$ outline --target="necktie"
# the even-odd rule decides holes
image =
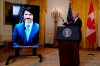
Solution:
[[[27,41],[28,41],[30,33],[30,25],[27,25],[26,28],[26,35]]]

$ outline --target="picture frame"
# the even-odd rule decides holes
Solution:
[[[4,1],[4,9],[5,7],[4,12],[4,25],[12,25],[12,6],[13,4],[7,1]]]

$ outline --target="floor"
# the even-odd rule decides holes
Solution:
[[[8,57],[12,55],[14,55],[14,48],[8,47],[2,47],[4,48],[0,48],[0,63],[5,62],[3,61],[7,60]],[[53,49],[49,48],[44,48],[43,50],[39,50],[38,53],[41,53],[43,55],[50,53],[58,49],[52,48]],[[24,48],[26,49],[21,49],[20,54],[21,55],[31,55],[32,53],[32,48]]]
[[[8,47],[3,47],[5,48],[0,48],[0,63],[1,65],[0,66],[2,66],[5,64],[2,65],[3,61],[4,63],[10,55],[14,55],[14,48]],[[8,66],[13,66],[11,65],[18,63],[16,64],[20,64],[18,65],[21,66],[19,65],[23,66],[21,65],[25,64],[25,66],[28,66],[27,63],[32,64],[30,63],[29,62],[34,60],[38,58],[36,57],[37,58],[31,57],[23,57],[17,60],[16,61],[15,63],[13,63],[10,65]],[[44,56],[49,54],[53,52],[58,51],[58,49],[56,48],[44,48],[43,50],[39,50],[38,53],[42,54]],[[96,55],[100,55],[100,51],[96,51],[92,52],[87,50],[80,50],[80,54],[84,55],[84,54],[88,56],[88,54],[93,54],[94,53]],[[30,48],[25,49],[27,48],[23,49],[21,49],[20,54],[24,55],[22,54],[26,55],[24,54],[28,55],[26,54],[32,54],[32,49]],[[20,61],[20,63],[19,63],[18,62]],[[21,64],[22,62],[23,64]],[[46,57],[44,57],[44,58],[45,58]],[[34,61],[34,62],[35,62],[36,61]],[[33,62],[32,61],[32,63],[33,63]]]

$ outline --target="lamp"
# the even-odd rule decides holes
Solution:
[[[59,46],[57,44],[56,36],[57,28],[58,21],[60,16],[60,12],[55,8],[51,11],[51,15],[54,21],[54,35],[53,42],[53,46],[55,47]]]

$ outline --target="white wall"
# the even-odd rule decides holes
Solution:
[[[6,20],[4,19],[4,12],[5,10],[4,10],[4,1],[7,1],[11,3],[23,3],[24,4],[26,3],[26,0],[0,0],[0,14],[2,17],[0,18],[0,33],[2,33],[2,40],[9,40],[9,39],[12,39],[12,26],[11,25],[5,25],[3,24],[4,22]],[[3,17],[3,18],[2,18]]]
[[[54,30],[54,24],[53,20],[51,16],[51,12],[53,8],[55,8],[60,11],[62,18],[63,16],[65,20],[67,17],[67,13],[69,4],[69,0],[47,0],[47,13],[46,17],[45,30],[45,43],[48,43],[53,44],[53,40]],[[62,26],[63,23],[60,18],[58,25],[58,26]]]

